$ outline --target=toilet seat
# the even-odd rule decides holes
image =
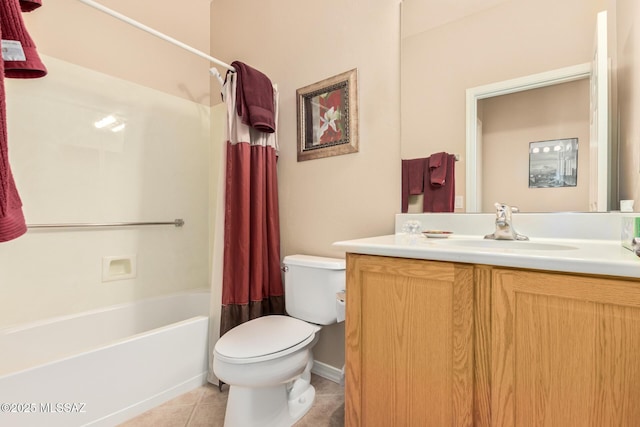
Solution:
[[[215,356],[222,361],[233,364],[249,364],[285,356],[307,346],[314,338],[320,327],[289,316],[271,315],[258,318],[242,324],[230,330],[217,341],[214,350]]]

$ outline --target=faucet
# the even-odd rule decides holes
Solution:
[[[495,203],[496,211],[496,223],[495,221],[496,228],[494,233],[485,236],[484,239],[503,240],[529,240],[529,238],[516,232],[513,226],[512,219],[512,213],[519,212],[518,208],[507,205],[503,203]]]

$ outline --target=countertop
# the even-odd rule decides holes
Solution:
[[[420,235],[399,234],[336,242],[333,246],[348,253],[353,253],[408,258],[535,269],[553,271],[640,278],[640,258],[631,251],[622,247],[619,240],[531,238],[529,242],[495,241],[485,241],[482,236],[455,234],[447,238],[428,238]],[[532,243],[528,249],[526,243]]]

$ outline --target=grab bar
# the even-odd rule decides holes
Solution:
[[[106,223],[72,223],[50,224],[30,224],[26,227],[30,229],[55,228],[91,228],[114,227],[146,226],[159,225],[172,225],[176,227],[182,227],[185,223],[183,219],[175,219],[174,221],[160,222],[128,222]]]

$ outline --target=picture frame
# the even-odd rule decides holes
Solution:
[[[578,138],[567,138],[563,139],[559,139],[529,142],[529,188],[544,188],[573,187],[577,186],[578,172]]]
[[[359,148],[358,135],[357,69],[353,69],[296,90],[297,106],[297,161],[303,161],[358,152]]]

